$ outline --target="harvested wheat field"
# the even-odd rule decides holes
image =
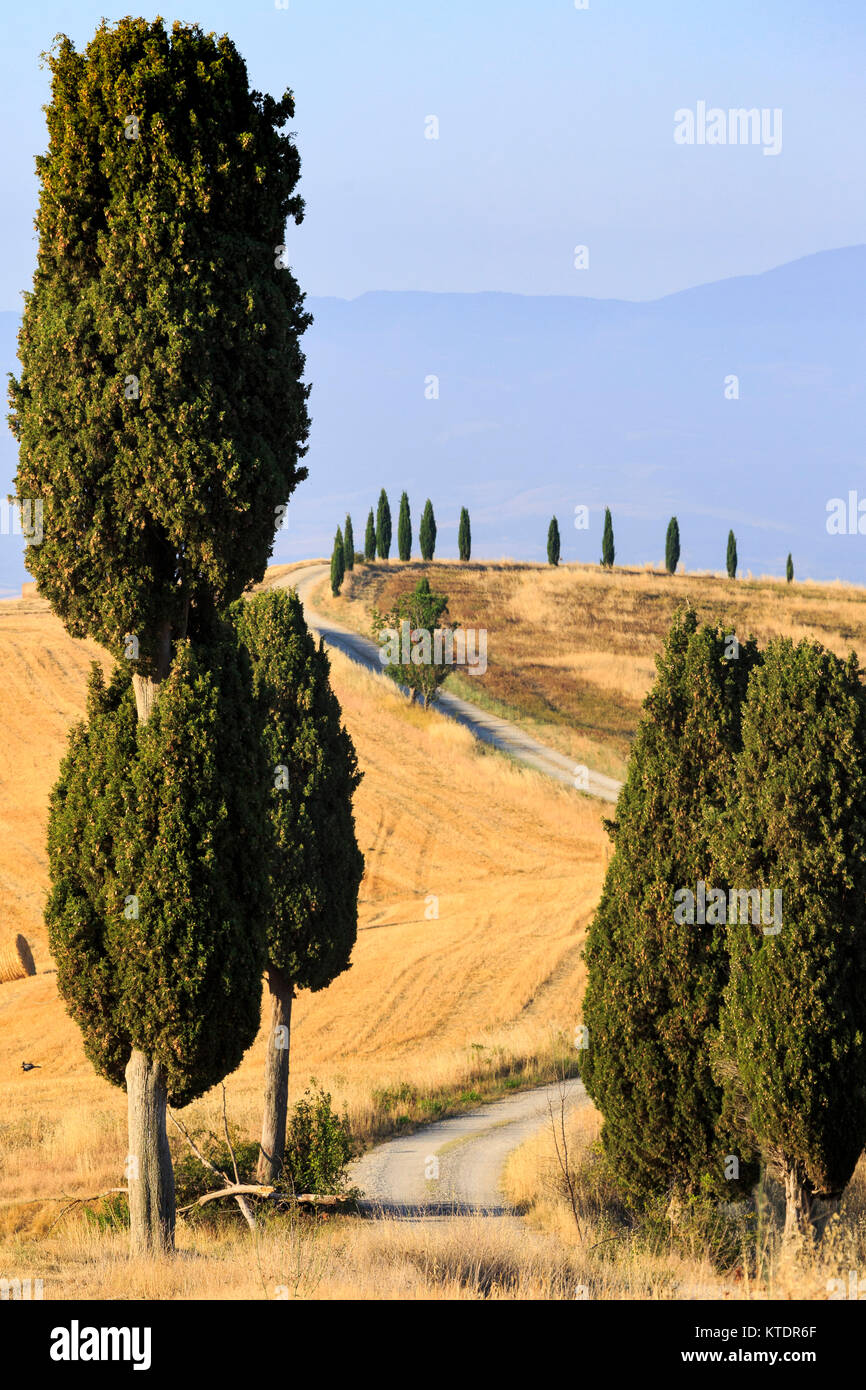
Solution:
[[[317,995],[302,994],[294,1009],[292,1035],[293,1098],[315,1076],[347,1110],[358,1133],[368,1136],[402,1110],[423,1115],[426,1097],[477,1090],[497,1076],[532,1080],[550,1051],[552,1034],[574,1030],[582,992],[582,935],[600,890],[607,845],[600,807],[482,748],[459,726],[411,707],[390,684],[335,656],[331,675],[365,776],[354,801],[359,842],[366,858],[357,946],[350,971]],[[126,1096],[94,1074],[57,992],[41,914],[47,882],[45,835],[48,800],[70,725],[83,712],[86,675],[92,659],[108,659],[91,643],[73,642],[42,600],[0,603],[0,677],[4,689],[0,733],[4,752],[0,802],[5,931],[24,934],[33,947],[38,975],[0,985],[0,1232],[45,1231],[58,1212],[55,1204],[20,1205],[45,1194],[87,1194],[124,1183]],[[259,1135],[264,1035],[226,1084],[229,1119],[251,1138]],[[187,1124],[212,1123],[221,1109],[220,1091],[188,1108]],[[42,1068],[22,1073],[23,1060]]]

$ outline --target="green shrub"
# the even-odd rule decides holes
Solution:
[[[291,1111],[287,1131],[287,1141],[283,1170],[277,1187],[293,1195],[312,1193],[319,1195],[345,1192],[347,1164],[355,1154],[356,1147],[346,1115],[340,1116],[331,1108],[331,1095],[318,1087],[314,1079]]]

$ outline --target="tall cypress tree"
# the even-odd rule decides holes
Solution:
[[[669,523],[666,536],[665,555],[666,568],[670,574],[675,574],[680,559],[680,540],[678,522],[676,517],[672,517]]]
[[[338,528],[335,537],[331,560],[330,579],[332,593],[335,597],[339,594],[345,575],[344,548],[340,528]]]
[[[789,585],[793,581],[794,575],[794,569],[791,552],[787,555],[786,570],[786,581]]]
[[[272,590],[235,605],[233,612],[240,640],[251,658],[255,701],[273,784],[270,794],[270,913],[267,930],[268,986],[271,999],[271,1017],[267,1043],[265,1097],[258,1181],[271,1184],[278,1177],[284,1156],[289,1072],[289,1040],[293,997],[299,989],[321,990],[347,969],[356,937],[358,891],[364,866],[355,833],[351,799],[361,779],[352,740],[341,724],[341,707],[329,683],[329,660],[320,641],[317,646],[305,623],[302,606],[294,590]]]
[[[398,521],[398,552],[400,560],[405,563],[409,561],[411,554],[412,537],[409,501],[407,494],[404,490],[401,497]]]
[[[431,562],[434,556],[437,530],[431,499],[428,498],[424,506],[419,531],[419,541],[422,557],[427,562]]]
[[[736,576],[738,561],[736,541],[733,531],[729,529],[726,560],[728,578],[734,579]]]
[[[465,506],[461,508],[458,532],[458,541],[459,557],[461,561],[469,561],[471,554],[471,532],[469,512]]]
[[[547,556],[549,564],[554,566],[558,566],[560,557],[560,536],[557,518],[553,517],[549,526],[547,541]]]
[[[728,809],[721,841],[724,874],[737,889],[767,891],[766,909],[777,905],[771,894],[780,893],[778,914],[764,910],[761,925],[728,925],[730,975],[721,1016],[721,1071],[731,1096],[731,1113],[742,1118],[746,1143],[756,1142],[786,1188],[786,1234],[798,1236],[809,1230],[815,1198],[837,1198],[848,1182],[866,1142],[866,774],[860,752],[866,745],[866,700],[855,656],[844,662],[813,643],[771,642],[760,667],[753,672],[742,716],[742,749],[732,776],[726,779]]]
[[[726,1158],[733,1152],[740,1160],[740,1183],[753,1176],[748,1152],[733,1150],[723,1114],[723,1092],[711,1069],[710,1034],[717,1022],[727,971],[724,925],[700,913],[700,884],[718,886],[712,839],[740,738],[740,712],[750,670],[757,659],[757,647],[706,627],[699,629],[692,610],[677,614],[658,662],[657,680],[646,700],[611,830],[614,846],[599,906],[589,929],[585,954],[588,974],[583,1016],[590,1035],[582,1072],[587,1089],[604,1116],[603,1145],[624,1192],[636,1206],[675,1193],[689,1195],[709,1189],[731,1193],[738,1185],[726,1172]],[[691,922],[680,908],[684,889],[695,896]]]
[[[351,517],[348,513],[345,520],[345,525],[343,535],[344,559],[345,570],[350,571],[354,569],[354,537]]]
[[[615,557],[614,536],[610,509],[606,508],[603,528],[601,565],[610,568],[614,565]]]
[[[392,522],[390,508],[386,493],[383,487],[380,493],[377,512],[376,529],[376,545],[378,557],[385,560],[389,559],[392,536]]]
[[[375,559],[376,551],[376,533],[373,509],[371,508],[369,512],[366,525],[364,555],[367,563],[371,562]]]
[[[40,183],[38,263],[19,334],[20,377],[11,381],[12,428],[19,443],[16,495],[44,501],[44,539],[26,550],[26,565],[73,637],[91,637],[134,665],[133,686],[139,722],[154,718],[185,639],[204,648],[218,639],[216,613],[264,574],[281,510],[306,470],[299,466],[309,426],[299,338],[310,320],[292,272],[274,261],[288,218],[302,218],[297,149],[282,129],[295,112],[291,92],[278,101],[250,91],[245,65],[230,40],[176,22],[168,35],[161,20],[126,19],[101,26],[83,54],[64,36],[52,50],[47,154],[36,160]],[[148,845],[124,818],[121,851],[145,866],[141,924],[116,985],[123,993],[111,1015],[115,1050],[131,1049],[125,1072],[129,1117],[131,1239],[134,1251],[167,1250],[173,1241],[174,1199],[164,1120],[167,1096],[194,1093],[203,1074],[212,1085],[220,1071],[195,1051],[175,1092],[170,1052],[180,1053],[204,1016],[214,1036],[232,1027],[231,1048],[212,1035],[211,1054],[221,1060],[248,1043],[248,1000],[260,986],[250,902],[256,899],[256,855],[247,857],[248,885],[213,911],[214,896],[192,868],[183,882],[184,826],[145,798]],[[221,841],[212,827],[217,790],[208,775],[181,780],[190,749],[177,722],[171,740],[158,744],[172,710],[138,741],[157,797],[166,784],[178,789],[178,807],[203,833],[202,851]],[[88,947],[68,925],[57,925],[58,979],[83,1028],[90,1025],[73,981],[98,958],[103,976],[114,969],[108,946]],[[186,912],[206,981],[191,990],[172,952],[181,938],[176,913]],[[228,705],[201,680],[202,709],[177,695],[192,730]],[[225,803],[243,811],[234,781],[250,777],[243,757],[225,761]],[[92,907],[89,929],[106,943],[114,927],[105,915],[105,898]],[[160,852],[171,870],[147,879],[148,854]],[[60,830],[53,841],[54,873],[68,847]],[[202,670],[216,671],[221,659],[201,653]],[[141,1004],[141,1028],[125,1024]]]

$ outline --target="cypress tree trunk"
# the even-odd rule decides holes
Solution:
[[[171,1253],[174,1248],[175,1214],[175,1191],[173,1170],[166,1129],[167,1090],[162,1067],[150,1061],[143,1052],[135,1049],[126,1068],[128,1120],[128,1174],[131,1252],[135,1255]],[[154,709],[161,684],[168,674],[171,654],[171,624],[167,623],[160,628],[153,671],[149,676],[133,675],[133,686],[139,723],[146,723]]]
[[[164,623],[158,633],[153,673],[148,676],[134,674],[132,680],[139,723],[146,723],[155,706],[160,684],[168,675],[170,665],[172,628],[170,623]]]
[[[256,1179],[261,1183],[270,1184],[276,1182],[282,1167],[285,1149],[288,1096],[290,1023],[294,987],[282,972],[270,963],[267,973],[272,1009],[265,1064],[265,1092],[262,1131]]]
[[[812,1197],[807,1185],[804,1170],[801,1164],[795,1162],[784,1169],[785,1197],[786,1205],[783,1237],[785,1241],[811,1238],[813,1234],[812,1217]]]
[[[155,1255],[171,1253],[174,1248],[175,1213],[175,1191],[173,1170],[166,1131],[167,1091],[163,1067],[153,1063],[140,1051],[134,1049],[126,1068],[126,1081],[128,1101],[128,1176],[131,1248],[132,1255]]]

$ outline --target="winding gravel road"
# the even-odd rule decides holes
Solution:
[[[573,760],[534,739],[519,727],[447,692],[439,692],[435,702],[435,708],[467,727],[476,737],[557,781],[575,786],[576,767]],[[294,572],[273,583],[272,587],[295,588],[302,602],[307,623],[323,637],[326,643],[372,671],[382,674],[379,650],[375,643],[313,610],[308,600],[309,593],[330,570],[325,563],[311,563],[305,570]],[[579,791],[610,803],[616,803],[622,782],[587,768]]]
[[[550,1104],[558,1116],[563,1093],[567,1109],[590,1103],[580,1080],[566,1082],[562,1094],[558,1084],[521,1092],[374,1147],[351,1166],[350,1181],[366,1195],[362,1205],[370,1214],[406,1220],[437,1220],[459,1214],[479,1214],[513,1221],[517,1215],[499,1190],[507,1155],[550,1122]],[[434,707],[467,727],[476,737],[558,781],[575,786],[575,762],[534,739],[517,726],[449,693],[439,692]],[[313,610],[308,594],[329,572],[328,564],[314,562],[275,581],[270,587],[295,588],[303,605],[306,621],[328,644],[371,671],[382,674],[378,647],[370,640]],[[578,789],[607,802],[615,804],[622,783],[589,769],[586,784]]]
[[[550,1123],[549,1103],[558,1120],[562,1094],[567,1111],[590,1102],[579,1079],[565,1082],[562,1093],[558,1084],[513,1094],[468,1113],[424,1127],[416,1133],[381,1143],[356,1161],[350,1168],[350,1182],[366,1195],[361,1205],[369,1214],[407,1220],[425,1220],[475,1214],[513,1219],[517,1215],[500,1191],[501,1176],[509,1153]]]

